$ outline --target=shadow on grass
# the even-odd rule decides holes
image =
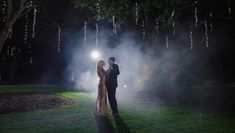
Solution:
[[[123,121],[121,117],[118,115],[119,116],[114,116],[115,123],[118,131],[118,133],[131,133],[130,129],[129,129]]]
[[[109,117],[104,116],[100,116],[96,115],[95,117],[97,126],[98,128],[98,132],[101,133],[114,133],[115,131],[109,119],[107,118]]]

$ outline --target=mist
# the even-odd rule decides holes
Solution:
[[[193,50],[190,49],[190,39],[184,39],[190,35],[182,31],[176,38],[170,37],[169,40],[168,48],[166,47],[165,40],[157,36],[153,39],[152,43],[141,39],[138,36],[131,32],[125,33],[119,36],[114,40],[110,30],[103,30],[99,32],[99,44],[97,48],[95,43],[96,39],[96,31],[89,29],[87,32],[87,37],[86,44],[84,44],[84,38],[76,38],[77,34],[68,36],[73,44],[71,49],[69,58],[67,58],[68,65],[66,70],[65,77],[69,84],[76,90],[85,91],[93,93],[97,93],[98,77],[96,74],[96,64],[97,60],[92,59],[90,56],[91,50],[98,50],[102,56],[100,58],[107,62],[107,58],[111,56],[116,57],[116,62],[119,66],[120,72],[118,78],[117,99],[129,99],[135,101],[139,99],[162,100],[182,100],[183,95],[188,94],[195,96],[200,95],[200,91],[191,89],[200,84],[202,88],[206,88],[209,86],[216,87],[218,82],[210,66],[206,63],[211,56],[213,52],[208,52],[208,50],[199,46],[195,46]],[[194,45],[202,43],[194,41]],[[105,69],[109,66],[106,64]],[[210,50],[213,51],[213,46]]]

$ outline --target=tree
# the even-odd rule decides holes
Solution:
[[[176,12],[177,12],[178,15],[185,7],[189,5],[190,1],[186,0],[147,0],[143,1],[133,0],[114,0],[110,1],[106,0],[96,0],[98,1],[90,0],[71,0],[75,7],[85,8],[88,9],[93,12],[93,16],[89,16],[94,18],[97,20],[101,19],[105,19],[111,21],[112,21],[113,16],[115,16],[115,22],[118,24],[124,24],[128,25],[127,27],[133,26],[136,22],[135,19],[136,12],[138,12],[139,18],[139,23],[141,23],[141,19],[147,21],[149,20],[147,19],[155,19],[152,21],[158,21],[163,23],[167,23],[170,21],[171,15]]]
[[[24,15],[30,12],[33,8],[33,7],[44,6],[52,2],[54,2],[57,0],[49,0],[51,1],[43,0],[6,0],[7,2],[7,6],[6,10],[7,10],[6,14],[6,18],[4,22],[0,25],[0,54],[1,52],[5,42],[7,39],[9,35],[9,33],[16,21],[18,19]]]
[[[0,53],[3,47],[4,43],[8,37],[9,33],[9,32],[12,28],[12,27],[18,18],[20,18],[26,11],[27,6],[28,6],[33,3],[31,3],[26,0],[7,0],[7,11],[6,18],[5,22],[1,25],[0,38]]]

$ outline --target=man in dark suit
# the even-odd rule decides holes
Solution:
[[[117,78],[117,77],[120,73],[119,71],[119,67],[116,63],[115,65],[115,58],[113,57],[109,57],[108,60],[109,69],[106,71],[107,75],[106,78],[106,82],[105,82],[108,94],[108,99],[112,110],[112,114],[115,116],[118,115],[117,103],[116,96],[115,97],[116,93],[116,89],[118,85]]]

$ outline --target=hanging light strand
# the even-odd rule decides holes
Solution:
[[[112,16],[113,28],[113,34],[116,34],[117,32],[117,27],[116,22],[115,15]]]
[[[100,2],[102,1],[98,0],[96,1],[97,15],[97,20],[100,20],[100,15],[101,11]]]
[[[87,22],[85,20],[84,25],[84,45],[86,45],[87,37]]]
[[[60,53],[61,51],[61,28],[58,24],[57,28],[58,30],[58,37],[57,48],[57,52]]]
[[[205,23],[205,40],[206,46],[208,49],[209,45],[209,41],[208,32],[208,28],[207,21],[203,22]]]
[[[159,21],[157,17],[156,21],[156,25],[157,35],[159,32]]]
[[[190,31],[190,48],[192,51],[193,47],[193,33],[194,32]]]
[[[196,0],[194,2],[195,6],[194,4],[194,13],[195,23],[195,27],[198,27],[198,1]]]
[[[96,47],[98,47],[99,43],[99,28],[97,22],[96,24]]]
[[[232,7],[231,1],[232,0],[228,0],[228,9],[229,19],[232,19],[232,8],[231,5]]]
[[[2,21],[5,22],[7,18],[7,1],[5,0],[3,0],[2,13]]]
[[[143,40],[145,40],[146,36],[145,23],[144,19],[142,22],[142,28]]]
[[[138,3],[136,1],[135,8],[135,21],[136,25],[138,25],[139,15]]]
[[[173,32],[173,37],[175,37],[176,33],[175,25],[175,21],[174,20],[172,24]]]
[[[211,11],[209,15],[210,19],[210,31],[211,33],[214,29],[213,22],[213,15]]]
[[[28,22],[29,24],[28,14],[26,14],[25,19],[25,25],[24,29],[25,27],[24,40],[24,44],[27,44],[28,42]]]
[[[169,37],[167,35],[166,40],[166,48],[169,48]]]
[[[12,28],[10,29],[9,30],[9,39],[11,39],[13,34],[12,32]]]
[[[171,15],[170,21],[171,20],[173,19],[175,14],[175,10],[172,10]]]
[[[35,29],[37,16],[37,8],[35,4],[33,7],[33,19],[32,32],[32,38],[35,38]]]

